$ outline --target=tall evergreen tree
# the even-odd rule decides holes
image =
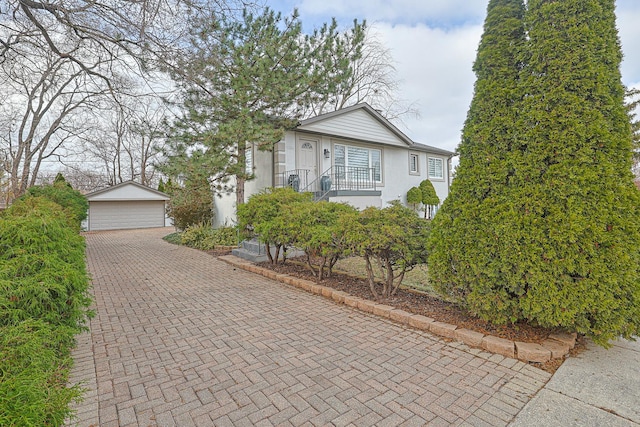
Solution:
[[[499,236],[501,232],[498,217],[513,171],[509,155],[516,133],[515,125],[522,97],[518,89],[522,52],[526,40],[523,21],[525,8],[523,0],[491,0],[488,6],[484,29],[473,69],[477,77],[474,94],[462,134],[462,139],[458,149],[460,160],[450,191],[434,220],[429,246],[430,282],[441,292],[465,302],[472,283],[479,287],[491,288],[504,282],[495,256],[503,250]],[[487,306],[493,305],[493,301],[487,301]]]
[[[614,0],[529,0],[525,18],[528,40],[522,57],[524,65],[517,88],[520,94],[519,119],[510,127],[512,137],[502,156],[507,159],[506,185],[497,188],[493,208],[478,213],[489,226],[468,239],[464,248],[455,248],[452,255],[463,254],[462,261],[439,252],[432,266],[441,288],[453,294],[480,316],[500,322],[524,319],[545,326],[562,326],[588,335],[601,345],[619,335],[628,337],[640,331],[640,195],[631,183],[631,128],[624,102],[624,91],[619,70],[621,55],[615,24]],[[454,213],[448,223],[443,219],[440,225],[454,233],[461,231]]]
[[[237,206],[245,202],[244,183],[254,177],[246,166],[246,151],[250,142],[263,150],[270,150],[284,135],[285,131],[296,126],[302,113],[312,104],[333,94],[352,74],[351,64],[360,56],[366,25],[355,21],[351,30],[339,32],[335,19],[310,34],[304,34],[297,10],[288,19],[266,7],[260,14],[244,13],[241,21],[223,18],[219,20],[204,20],[195,28],[191,55],[185,58],[182,71],[174,76],[184,92],[185,113],[175,126],[175,136],[168,150],[169,161],[164,170],[170,175],[177,175],[185,157],[197,148],[201,153],[199,159],[208,161],[210,175],[216,178],[216,185],[222,188],[228,179],[234,177]]]

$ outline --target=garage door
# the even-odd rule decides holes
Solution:
[[[129,229],[140,228],[165,227],[165,218],[164,201],[91,201],[89,209],[89,219],[88,230]]]

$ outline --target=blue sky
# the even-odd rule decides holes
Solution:
[[[383,43],[391,49],[401,86],[400,96],[408,101],[416,103],[420,111],[420,118],[408,118],[399,127],[415,141],[454,151],[459,141],[460,133],[473,92],[475,77],[471,69],[482,31],[488,0],[266,0],[266,5],[287,14],[297,6],[305,29],[311,30],[334,17],[343,25],[349,26],[354,18],[367,20]],[[617,0],[617,12],[619,33],[625,58],[621,67],[624,85],[640,88],[640,4],[639,0]]]

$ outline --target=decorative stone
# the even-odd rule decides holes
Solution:
[[[316,285],[312,282],[306,280],[300,279],[298,279],[295,285],[300,288],[304,290],[309,291],[311,290],[311,286],[312,286]]]
[[[329,287],[323,286],[322,292],[322,296],[329,298],[331,298],[332,295],[334,291],[334,289]]]
[[[347,296],[345,296],[344,300],[344,304],[351,307],[356,308],[358,308],[358,302],[363,300],[361,298],[350,295]]]
[[[394,307],[388,305],[382,304],[376,304],[373,310],[373,314],[379,316],[388,318],[391,311],[394,310]]]
[[[411,316],[411,314],[403,310],[399,309],[396,309],[389,312],[389,318],[394,321],[403,324],[407,324],[410,316]]]
[[[376,302],[365,299],[361,299],[358,303],[357,308],[362,311],[369,313],[373,313]]]
[[[543,363],[549,361],[551,358],[551,351],[545,348],[541,344],[533,343],[515,342],[515,346],[517,351],[517,359],[527,362],[536,362]]]
[[[482,348],[490,352],[513,358],[515,357],[515,347],[513,341],[508,340],[501,338],[488,335],[483,338],[482,343]]]
[[[432,333],[448,338],[454,338],[455,331],[457,327],[456,325],[452,325],[447,323],[434,321],[429,324],[429,329]]]
[[[331,296],[331,297],[335,302],[340,303],[344,303],[344,298],[349,295],[348,293],[341,291],[334,290]]]
[[[322,295],[323,290],[324,288],[324,286],[320,285],[317,284],[312,282],[312,283],[309,288],[309,291],[317,295]]]
[[[409,326],[422,330],[429,331],[429,324],[435,321],[434,319],[421,315],[414,315],[409,317],[408,322]]]
[[[553,340],[569,345],[570,349],[573,349],[575,346],[577,335],[576,333],[556,333],[558,334],[553,334],[549,335],[549,339]]]
[[[459,341],[469,346],[474,347],[481,347],[484,336],[482,333],[463,328],[455,330],[454,334],[454,338]]]
[[[563,357],[569,353],[570,349],[569,344],[554,340],[548,339],[542,342],[542,346],[550,351],[551,351],[551,355],[552,359],[558,359]]]

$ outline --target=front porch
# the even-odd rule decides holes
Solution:
[[[374,168],[339,166],[332,166],[315,179],[310,179],[311,170],[297,169],[278,174],[275,181],[275,188],[291,187],[298,192],[312,192],[315,201],[324,200],[342,202],[347,202],[359,208],[381,205],[381,191],[377,189]]]

